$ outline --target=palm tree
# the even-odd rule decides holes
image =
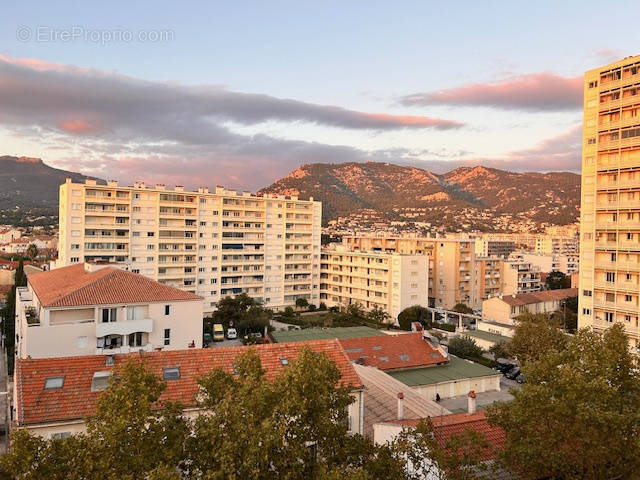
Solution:
[[[36,245],[32,243],[27,248],[26,255],[33,261],[37,257],[39,252],[37,247]]]

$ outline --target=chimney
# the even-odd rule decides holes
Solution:
[[[397,396],[397,419],[399,420],[403,420],[404,418],[404,395],[401,391]]]
[[[476,395],[475,393],[472,389],[468,394],[468,415],[472,415],[476,413]]]

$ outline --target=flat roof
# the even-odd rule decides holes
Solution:
[[[276,343],[305,341],[312,340],[354,338],[367,337],[383,335],[386,334],[374,328],[363,326],[358,326],[354,327],[315,328],[288,330],[290,331],[276,331],[270,333]]]
[[[450,355],[449,364],[445,365],[427,367],[397,371],[385,372],[408,386],[416,386],[427,385],[456,380],[497,375],[501,373],[491,369],[482,365]]]
[[[476,337],[480,339],[494,342],[498,342],[502,341],[506,342],[510,342],[511,338],[506,336],[485,331],[479,330],[470,330],[463,333],[463,335],[467,335],[472,337]]]

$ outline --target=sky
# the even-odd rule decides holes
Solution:
[[[441,174],[456,167],[482,165],[516,171],[580,171],[583,72],[640,52],[640,2],[560,2],[466,1],[450,2],[398,1],[299,1],[235,2],[12,2],[3,6],[0,31],[0,154],[43,158],[50,165],[108,179],[189,186],[222,186],[255,192],[303,164],[378,161],[418,166]],[[611,15],[613,28],[603,30],[602,15]]]

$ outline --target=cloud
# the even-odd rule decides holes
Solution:
[[[562,140],[542,145],[530,151],[514,152],[502,159],[469,159],[473,154],[462,149],[396,148],[368,151],[353,147],[278,138],[264,134],[244,135],[230,130],[229,123],[253,125],[270,120],[287,123],[304,122],[339,128],[388,131],[399,129],[454,128],[458,123],[418,116],[360,112],[337,107],[319,105],[263,95],[233,92],[218,86],[185,86],[145,81],[101,71],[35,60],[15,59],[0,56],[0,125],[11,138],[34,149],[16,154],[42,157],[48,151],[56,158],[55,166],[107,179],[116,179],[128,183],[139,180],[149,183],[181,184],[190,187],[201,185],[223,185],[230,188],[258,190],[304,163],[330,163],[375,161],[410,164],[421,167],[449,170],[467,162],[488,162],[501,168],[538,170],[552,164],[542,158],[555,159],[558,169],[567,160]]]
[[[16,59],[0,56],[0,107],[17,116],[34,113],[50,126],[60,125],[60,116],[68,115],[79,121],[88,121],[82,116],[92,116],[97,123],[96,128],[122,129],[145,123],[147,134],[152,134],[154,129],[164,137],[168,124],[177,124],[177,128],[170,128],[173,134],[181,133],[193,139],[212,123],[230,121],[245,125],[251,125],[273,120],[284,122],[303,122],[341,128],[375,130],[418,129],[450,129],[462,126],[461,122],[429,117],[360,112],[336,106],[320,105],[261,94],[234,92],[218,86],[206,86],[192,87],[145,81],[99,71],[29,59]]]
[[[509,152],[501,157],[475,157],[450,161],[445,161],[437,159],[430,159],[421,161],[408,155],[403,158],[402,162],[430,170],[436,173],[444,173],[458,167],[473,167],[479,165],[517,172],[530,172],[567,171],[579,173],[581,168],[582,125],[576,125],[568,131],[553,137],[543,140],[536,145],[530,148]]]
[[[441,105],[464,106],[479,106],[510,110],[524,110],[537,112],[548,111],[574,111],[582,108],[583,86],[583,77],[563,77],[549,73],[537,73],[510,77],[498,83],[478,84],[469,84],[447,89],[431,92],[414,93],[400,98],[399,103],[405,106],[422,106]]]

